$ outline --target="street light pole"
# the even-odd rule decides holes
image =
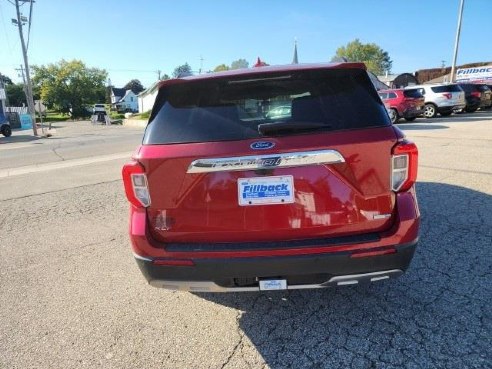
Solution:
[[[33,127],[33,132],[34,136],[38,136],[36,124],[34,104],[32,90],[32,86],[30,76],[30,71],[28,61],[27,53],[27,49],[25,43],[23,31],[23,21],[21,17],[19,5],[19,0],[15,0],[16,11],[17,15],[17,26],[18,26],[21,43],[25,68],[26,76],[26,95],[29,112],[31,116]]]
[[[461,0],[460,4],[460,8],[459,12],[457,29],[456,34],[454,52],[452,67],[451,69],[450,82],[454,82],[455,80],[455,73],[457,57],[458,52],[460,35],[461,31],[462,17],[464,5],[464,0]]]

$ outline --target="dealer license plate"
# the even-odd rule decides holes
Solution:
[[[284,279],[280,280],[260,280],[259,283],[259,289],[263,291],[266,290],[286,290],[287,288],[287,281]]]
[[[293,176],[272,176],[270,177],[265,177],[243,178],[238,179],[238,197],[240,206],[261,205],[286,204],[294,202],[294,195]]]

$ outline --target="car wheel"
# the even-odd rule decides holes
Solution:
[[[471,113],[475,112],[478,108],[467,108],[469,107],[465,108],[465,111],[469,113]]]
[[[12,133],[11,127],[8,125],[3,125],[1,128],[1,133],[6,137],[10,137]]]
[[[427,118],[434,118],[437,114],[437,109],[435,105],[430,103],[426,104],[425,103],[424,112],[424,116]]]
[[[388,109],[388,114],[392,123],[395,124],[398,120],[398,113],[396,109],[392,108],[390,109]]]
[[[441,112],[440,115],[444,117],[450,116],[452,113],[452,111],[447,111],[445,112]]]
[[[415,117],[408,117],[410,118],[406,118],[404,119],[408,122],[411,122],[415,120],[417,118]]]

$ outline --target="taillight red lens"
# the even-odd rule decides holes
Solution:
[[[391,166],[392,170],[391,177],[391,187],[394,192],[401,192],[410,189],[416,181],[417,177],[418,163],[418,150],[415,144],[409,140],[403,139],[393,149],[391,161]]]
[[[125,191],[128,200],[133,206],[138,207],[146,207],[150,206],[150,196],[148,188],[147,178],[144,169],[140,163],[134,161],[124,165],[122,170],[122,174]]]
[[[443,93],[443,96],[447,98],[447,99],[451,99],[452,97],[452,93]]]
[[[473,91],[472,93],[471,91],[471,96],[473,96],[479,98],[481,97],[481,92],[477,91]]]

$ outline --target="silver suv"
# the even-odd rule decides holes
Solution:
[[[436,85],[421,85],[408,87],[412,89],[418,89],[425,98],[424,116],[428,118],[434,118],[438,112],[442,116],[447,116],[451,115],[453,111],[461,110],[466,106],[465,93],[458,84],[438,84]]]

